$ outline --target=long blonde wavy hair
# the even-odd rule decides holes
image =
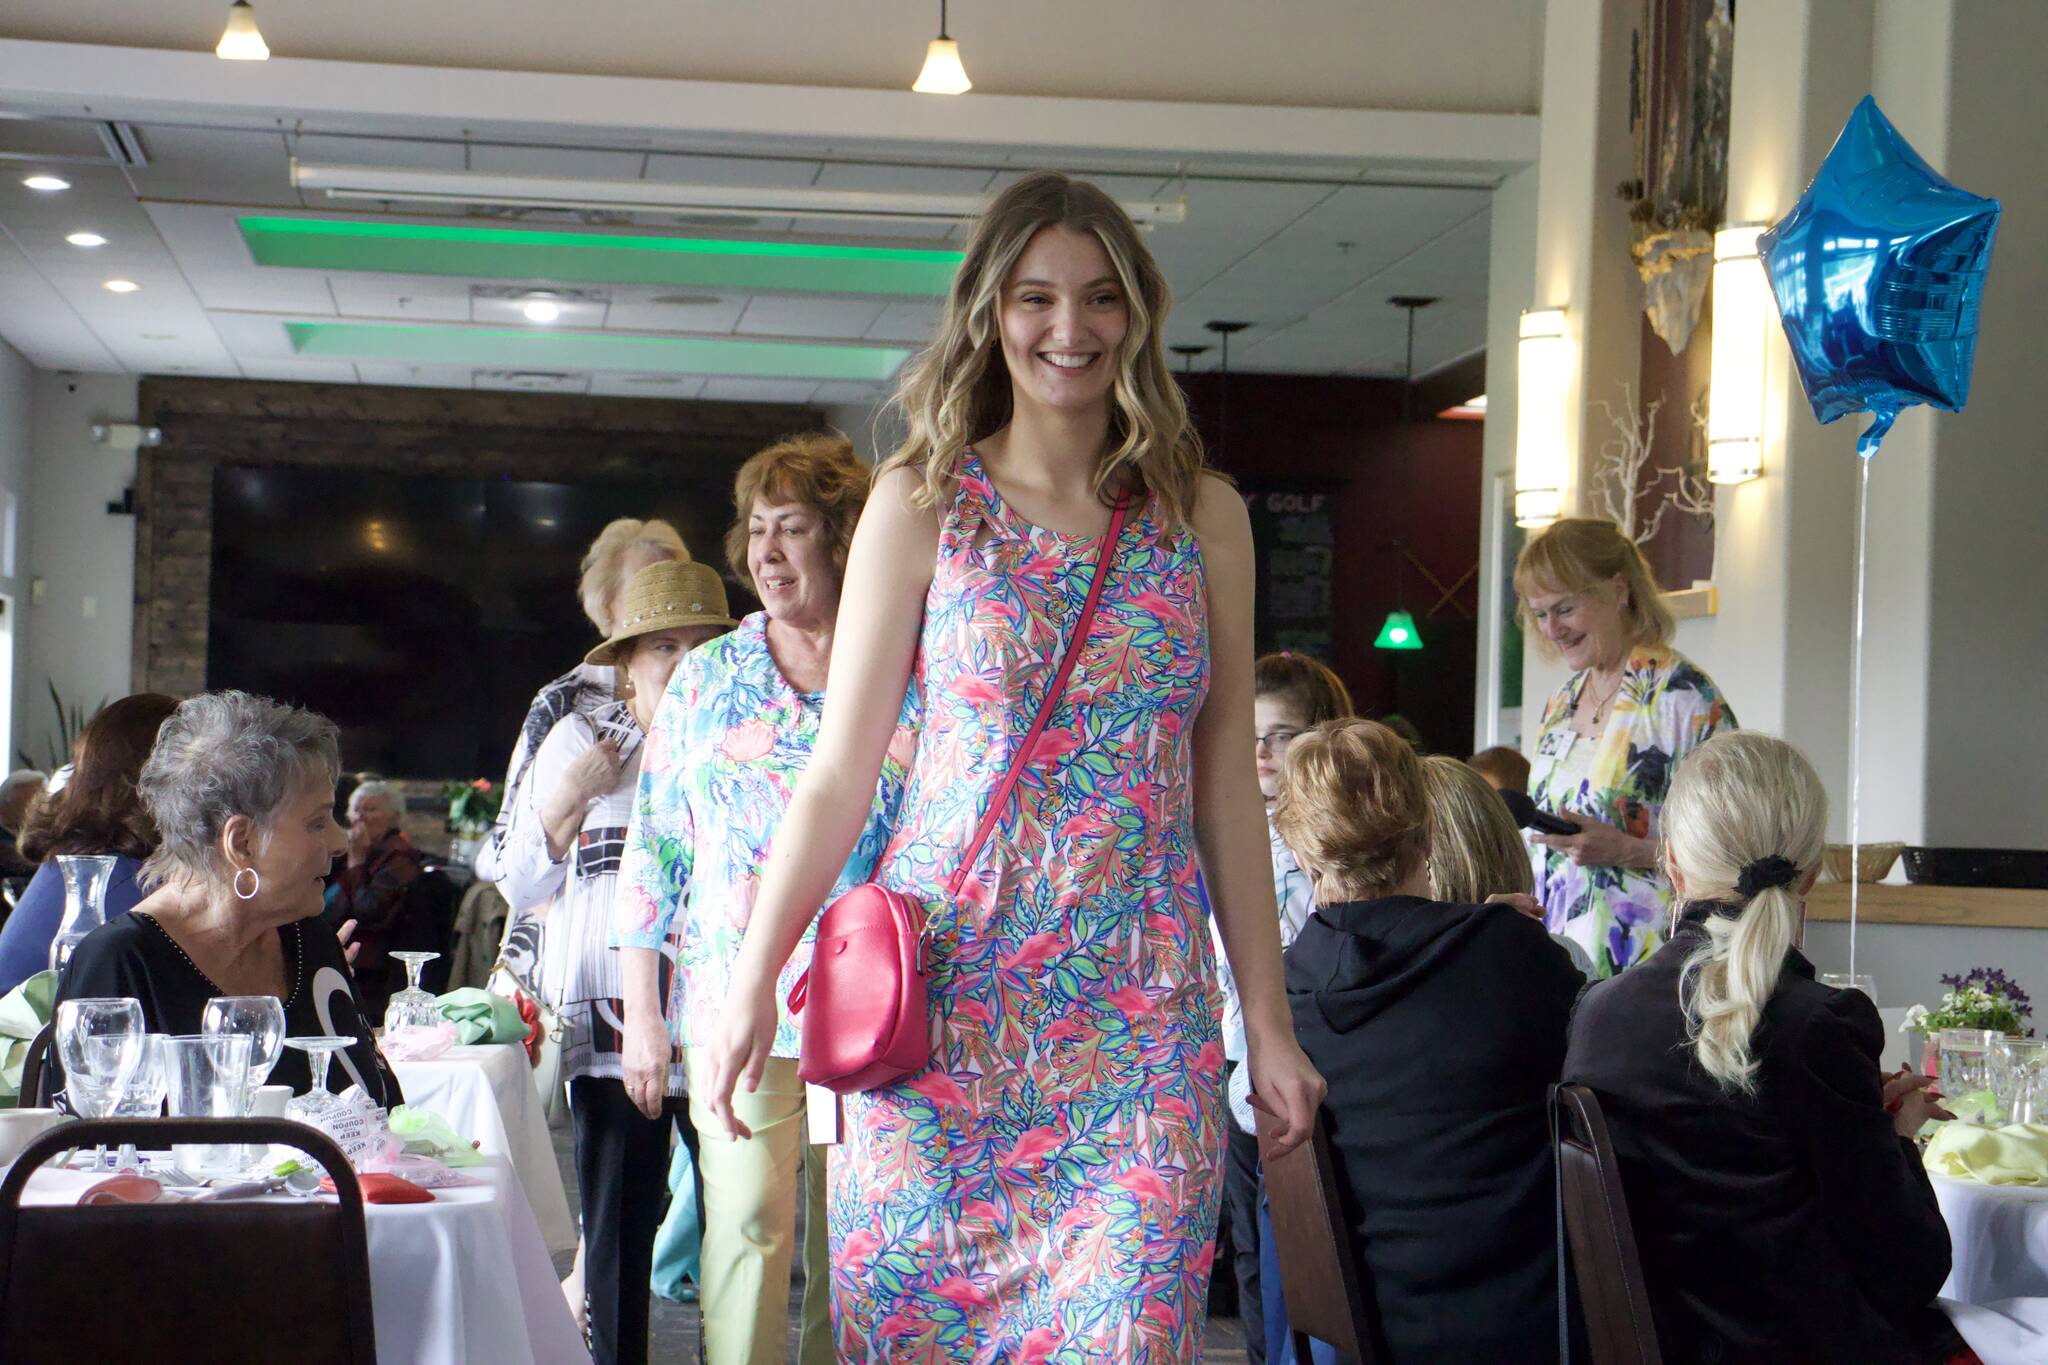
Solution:
[[[1130,322],[1118,355],[1111,407],[1110,446],[1094,475],[1095,492],[1107,503],[1129,479],[1158,496],[1169,519],[1184,525],[1191,516],[1204,463],[1202,447],[1164,354],[1164,324],[1172,302],[1171,289],[1132,221],[1106,193],[1090,182],[1049,171],[1032,173],[999,193],[979,220],[951,289],[937,338],[906,366],[894,400],[908,430],[902,444],[876,468],[877,477],[900,466],[920,471],[917,505],[931,506],[943,501],[958,452],[1004,428],[1012,416],[1012,387],[1002,350],[999,314],[1005,284],[1034,234],[1054,225],[1092,234],[1102,245],[1124,290]]]
[[[1735,918],[1713,915],[1704,922],[1708,940],[1687,960],[1678,995],[1701,1068],[1730,1090],[1755,1093],[1757,1064],[1750,1044],[1787,958],[1798,940],[1801,914],[1800,883],[1820,862],[1824,845],[1827,807],[1824,786],[1807,758],[1787,742],[1754,730],[1720,733],[1684,759],[1672,783],[1663,816],[1668,862],[1684,878],[1687,902],[1716,901],[1741,907]],[[1745,898],[1737,887],[1745,865],[1774,856],[1790,861],[1798,871],[1791,883],[1763,889]]]

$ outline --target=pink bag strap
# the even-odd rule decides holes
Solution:
[[[976,856],[1001,815],[1037,741],[1062,696],[1081,649],[1089,635],[1126,516],[1130,491],[1120,491],[1109,525],[1099,545],[1095,572],[1079,619],[1068,642],[1055,675],[1034,718],[947,886],[949,895],[956,896]]]

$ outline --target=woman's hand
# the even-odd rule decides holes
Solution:
[[[1290,1034],[1276,1037],[1269,1035],[1248,1037],[1248,1059],[1253,1089],[1248,1101],[1251,1107],[1277,1120],[1282,1128],[1265,1136],[1263,1158],[1272,1160],[1285,1155],[1310,1137],[1316,1115],[1327,1093],[1327,1084]]]
[[[352,974],[356,960],[361,950],[361,945],[352,941],[358,925],[358,919],[350,918],[343,922],[336,932],[337,941],[343,948],[346,963]]]
[[[628,1004],[623,1032],[622,1063],[624,1084],[629,1100],[649,1119],[659,1118],[666,1098],[671,1061],[671,1045],[665,1021],[657,1011],[637,1009]]]
[[[752,1138],[752,1131],[733,1113],[732,1098],[737,1086],[751,1094],[756,1090],[771,1054],[778,1024],[772,979],[766,986],[743,983],[736,971],[711,1054],[709,1095],[699,1097],[723,1125],[726,1135],[734,1139]]]
[[[1644,869],[1655,867],[1656,847],[1652,841],[1635,837],[1609,824],[1571,812],[1557,813],[1580,827],[1574,835],[1535,835],[1535,841],[1547,848],[1564,854],[1578,866],[1605,866]]]
[[[594,800],[607,794],[616,787],[622,767],[622,762],[616,742],[602,738],[567,765],[550,799],[581,813]]]
[[[1883,1099],[1885,1106],[1894,1116],[1895,1129],[1901,1137],[1913,1138],[1930,1119],[1948,1120],[1954,1118],[1928,1090],[1933,1078],[1904,1070],[1884,1078]]]
[[[1520,913],[1541,923],[1547,919],[1544,905],[1534,897],[1525,893],[1508,893],[1504,892],[1487,896],[1486,904],[1501,904],[1510,906]]]

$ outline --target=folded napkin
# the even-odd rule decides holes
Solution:
[[[157,1180],[131,1172],[122,1172],[100,1181],[85,1191],[79,1198],[79,1206],[119,1205],[156,1202],[163,1195],[163,1187]]]
[[[21,1076],[29,1044],[51,1017],[57,981],[57,974],[47,970],[31,976],[0,999],[0,1107],[18,1106]]]
[[[436,1002],[444,1019],[455,1025],[459,1043],[465,1045],[485,1043],[523,1043],[529,1029],[514,1002],[476,987],[466,987],[441,995]]]
[[[365,1204],[411,1204],[433,1202],[435,1197],[431,1192],[396,1175],[385,1173],[358,1173],[357,1179]],[[323,1192],[334,1194],[335,1188],[332,1178],[324,1178],[320,1187]]]
[[[1942,1124],[1930,1141],[1924,1157],[1925,1167],[1932,1173],[1994,1185],[2048,1185],[2048,1124],[2010,1125],[1991,1129],[1954,1120]]]
[[[403,1139],[405,1153],[430,1157],[449,1167],[484,1165],[484,1160],[470,1141],[462,1137],[444,1117],[429,1109],[400,1104],[389,1113],[389,1126],[393,1135]]]
[[[456,1025],[445,1020],[431,1028],[409,1028],[396,1033],[385,1033],[380,1042],[380,1049],[388,1061],[396,1062],[422,1062],[434,1060],[457,1044],[458,1032]]]

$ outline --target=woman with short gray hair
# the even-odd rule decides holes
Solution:
[[[274,995],[284,1003],[287,1035],[338,1035],[356,1038],[329,1075],[330,1089],[360,1084],[373,1101],[388,1107],[402,1098],[361,1017],[341,943],[321,918],[325,874],[346,840],[331,811],[339,765],[337,727],[323,716],[248,693],[224,691],[189,698],[165,722],[137,785],[162,840],[142,872],[149,893],[131,913],[101,927],[80,943],[59,983],[58,999],[131,995],[139,1001],[150,1032],[198,1034],[206,1001],[221,995]],[[302,1092],[311,1084],[305,1054],[287,1049],[271,1078]]]

